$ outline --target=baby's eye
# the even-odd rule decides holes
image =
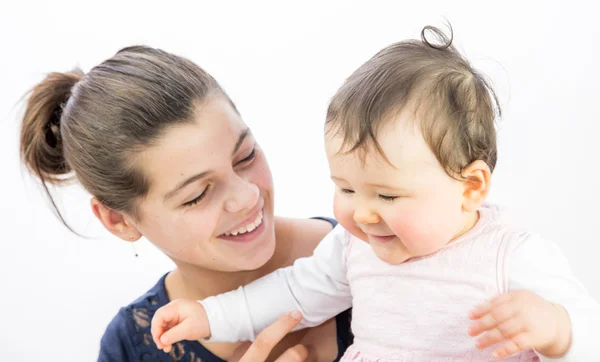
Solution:
[[[399,197],[395,196],[392,196],[384,195],[380,194],[379,197],[381,199],[385,201],[393,201]]]
[[[347,189],[342,189],[344,188],[341,189],[342,193],[347,194],[353,194],[354,192],[353,190]]]

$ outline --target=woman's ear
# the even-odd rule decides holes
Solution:
[[[140,239],[142,235],[132,223],[127,221],[126,215],[121,212],[113,210],[102,204],[95,196],[91,200],[91,205],[93,213],[109,232],[126,241],[132,242]]]
[[[461,174],[463,180],[462,182],[464,187],[463,198],[463,210],[467,212],[474,212],[483,204],[490,190],[491,172],[490,168],[484,161],[476,160],[466,167]]]

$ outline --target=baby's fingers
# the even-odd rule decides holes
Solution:
[[[516,336],[509,340],[503,345],[492,352],[492,357],[495,359],[502,359],[523,351],[527,350],[532,348],[529,336],[523,333]]]
[[[164,345],[163,348],[162,348],[165,353],[170,353],[171,349],[172,349],[172,345],[168,344],[170,345]]]
[[[193,324],[195,323],[190,320],[191,319],[187,319],[174,326],[168,330],[164,332],[160,338],[160,343],[164,345],[170,345],[183,340],[194,340],[194,332],[195,328]]]
[[[161,342],[161,337],[169,325],[179,323],[179,317],[176,309],[171,304],[167,304],[167,305],[160,308],[156,311],[152,319],[151,324],[151,331],[152,337],[155,343],[159,349],[163,349],[164,347]]]
[[[506,293],[492,299],[489,301],[481,304],[476,307],[470,311],[469,315],[470,319],[474,320],[480,318],[484,315],[488,313],[493,309],[499,305],[507,303],[512,300],[512,296],[510,293]]]
[[[524,331],[524,327],[522,323],[517,319],[513,318],[501,324],[495,328],[486,333],[475,342],[477,348],[482,350],[508,339],[512,338]]]
[[[509,303],[505,304],[500,304],[489,310],[489,312],[483,315],[473,323],[469,327],[469,335],[476,336],[486,331],[493,329],[516,316],[516,308]]]

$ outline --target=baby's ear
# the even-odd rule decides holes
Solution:
[[[476,160],[466,167],[461,174],[463,181],[462,181],[464,188],[463,210],[467,212],[475,212],[483,204],[489,192],[491,177],[491,171],[488,165],[484,161]]]

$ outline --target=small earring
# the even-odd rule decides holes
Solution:
[[[136,257],[137,259],[138,255],[135,245],[135,242],[131,242],[131,243],[135,257]],[[130,236],[131,239],[133,239],[133,236]]]

